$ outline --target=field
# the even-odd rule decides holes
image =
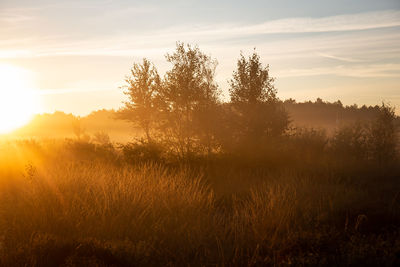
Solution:
[[[217,157],[206,160],[189,161],[129,162],[121,150],[112,146],[98,145],[76,141],[27,141],[2,142],[0,158],[0,266],[132,266],[141,265],[154,266],[183,265],[206,266],[307,265],[373,265],[394,266],[400,264],[400,169],[398,164],[373,165],[357,161],[333,161],[327,157],[287,164],[262,164],[225,157]]]

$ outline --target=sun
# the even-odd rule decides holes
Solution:
[[[9,65],[4,65],[0,64],[0,134],[8,133],[28,123],[33,116],[38,110],[38,103],[37,95],[34,90],[30,81],[29,73],[23,69]]]

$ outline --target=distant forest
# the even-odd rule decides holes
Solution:
[[[92,136],[98,133],[104,133],[108,134],[113,142],[125,142],[130,141],[143,135],[141,129],[126,121],[117,119],[117,111],[104,109],[102,110],[94,111],[88,115],[81,117],[59,111],[52,113],[39,114],[27,125],[13,133],[19,137],[31,138],[70,138],[75,137],[74,126],[79,121],[85,134]],[[356,105],[346,106],[339,101],[333,102],[324,101],[319,98],[315,101],[297,102],[291,98],[281,102],[288,113],[292,127],[299,127],[325,129],[329,135],[336,129],[344,125],[375,120],[379,113],[379,106],[368,106],[364,105],[360,107]],[[400,128],[400,117],[396,116],[395,124]]]
[[[133,125],[126,121],[117,119],[117,110],[102,110],[94,111],[88,115],[81,117],[58,111],[53,113],[37,114],[30,123],[17,131],[13,134],[25,138],[71,138],[76,137],[74,130],[74,126],[79,121],[85,134],[92,137],[98,133],[104,133],[108,134],[113,142],[126,142],[131,141],[135,138],[140,138],[143,134],[140,128]],[[315,101],[296,102],[296,100],[288,99],[281,102],[288,113],[292,127],[300,127],[321,129],[325,129],[328,134],[332,134],[334,130],[345,125],[361,122],[366,122],[375,120],[379,113],[379,105],[369,106],[364,105],[360,107],[355,104],[350,106],[343,105],[340,101],[332,102],[324,101],[319,98]],[[400,128],[400,117],[396,116],[395,125]]]

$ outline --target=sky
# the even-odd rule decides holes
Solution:
[[[241,51],[248,56],[255,47],[263,63],[270,65],[270,75],[276,78],[275,85],[282,100],[292,98],[299,101],[314,100],[318,97],[328,101],[341,100],[343,104],[379,105],[384,101],[400,109],[400,0],[361,0],[255,1],[224,0],[220,1],[201,0],[147,1],[103,1],[83,0],[37,1],[0,0],[0,64],[12,65],[27,72],[41,101],[41,112],[52,112],[57,110],[78,115],[85,115],[97,109],[118,109],[124,100],[122,86],[131,66],[145,57],[154,62],[161,74],[170,68],[165,59],[165,54],[173,52],[177,41],[198,45],[201,50],[218,61],[217,80],[227,100],[228,83]]]

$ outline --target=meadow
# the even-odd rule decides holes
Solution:
[[[221,156],[206,160],[178,161],[131,161],[120,148],[109,145],[69,139],[64,141],[49,140],[45,141],[25,140],[2,142],[0,158],[0,266],[164,266],[168,265],[219,266],[295,265],[375,265],[394,266],[400,263],[400,182],[400,169],[397,162],[383,165],[366,164],[360,160],[346,161],[320,157],[316,155],[296,162],[281,164],[259,163]]]

